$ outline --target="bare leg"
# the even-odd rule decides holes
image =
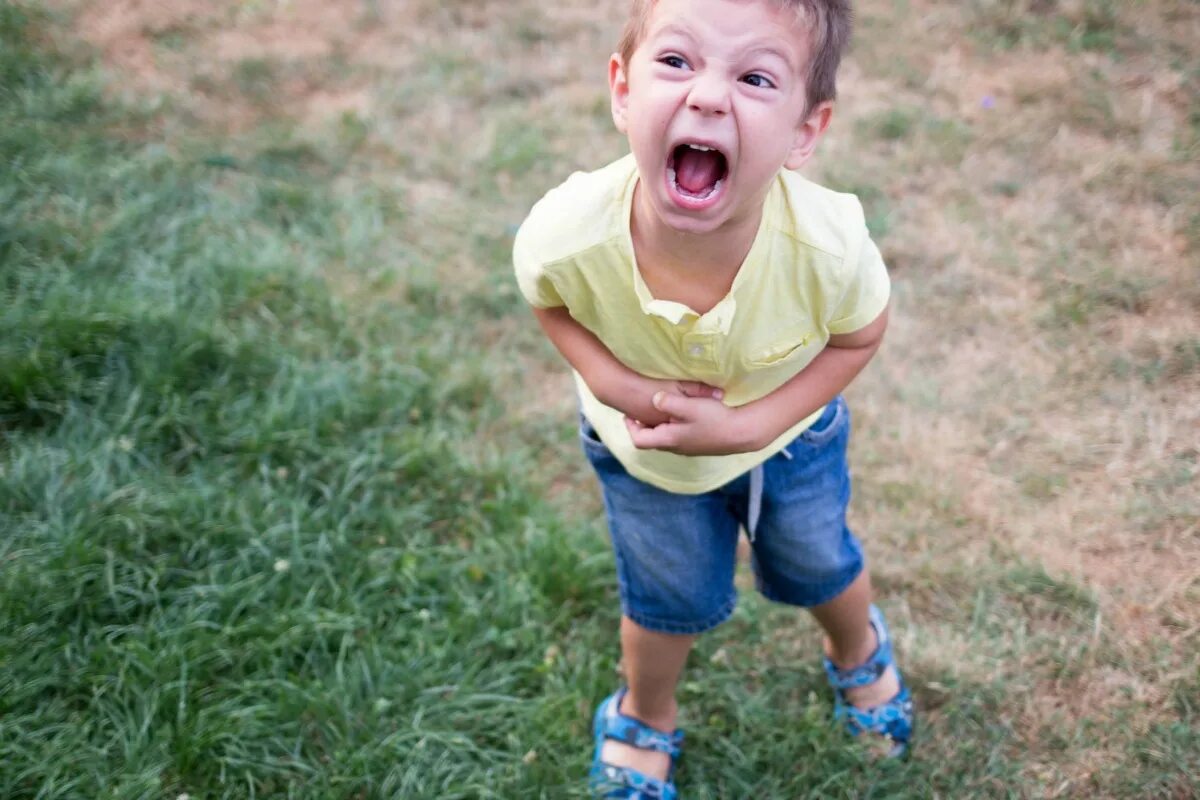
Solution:
[[[696,636],[657,633],[644,628],[627,617],[622,617],[620,631],[624,669],[629,689],[619,710],[659,730],[670,732],[675,728],[678,709],[674,694],[680,675]],[[609,739],[602,748],[602,760],[611,764],[630,767],[648,776],[666,779],[670,761],[666,754],[638,749]]]
[[[846,590],[832,600],[810,610],[827,634],[825,649],[830,658],[839,668],[850,668],[862,664],[871,656],[878,644],[876,635],[868,620],[868,610],[873,596],[869,574],[865,569]],[[890,700],[899,690],[899,681],[894,668],[889,668],[874,684],[847,690],[845,694],[851,704],[859,708],[869,708]]]

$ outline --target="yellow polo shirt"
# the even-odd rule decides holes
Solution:
[[[879,251],[869,237],[858,198],[823,188],[790,171],[782,170],[769,189],[759,230],[727,296],[702,316],[682,304],[652,297],[636,264],[629,223],[637,171],[631,154],[593,172],[574,174],[535,205],[515,236],[514,263],[519,289],[535,308],[566,306],[573,318],[597,336],[622,363],[645,376],[664,379],[691,379],[723,388],[727,405],[739,406],[765,396],[797,374],[823,349],[830,335],[853,332],[872,322],[886,307],[891,286]],[[692,495],[717,488],[773,456],[819,417],[819,409],[760,451],[720,456],[689,456],[634,448],[620,412],[599,402],[576,372],[575,378],[584,412],[607,447],[633,476],[665,490]]]

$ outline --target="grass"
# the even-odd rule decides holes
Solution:
[[[543,653],[551,640],[568,649],[606,597],[595,547],[583,549],[501,458],[484,464],[457,444],[469,439],[469,419],[489,400],[478,362],[459,377],[448,366],[464,339],[429,306],[416,303],[358,320],[332,296],[319,270],[325,262],[354,261],[372,242],[351,239],[349,213],[388,215],[387,204],[362,197],[335,197],[319,176],[320,154],[280,141],[245,158],[188,158],[122,142],[113,131],[129,113],[103,102],[95,85],[60,59],[19,46],[39,30],[35,12],[6,5],[2,19],[5,57],[24,59],[2,93],[3,162],[17,167],[5,181],[0,417],[4,426],[1,509],[4,605],[0,792],[4,797],[293,796],[415,795],[442,786],[448,796],[499,795],[531,770],[507,751],[561,725],[562,696],[539,700],[549,679]]]
[[[1108,0],[1092,0],[1071,4],[1061,4],[1055,0],[971,0],[966,6],[973,19],[973,33],[983,41],[1005,48],[1024,46],[1045,46],[1052,43],[1061,43],[1073,51],[1110,51],[1116,48],[1122,29],[1118,3]]]
[[[130,77],[84,60],[72,31],[25,2],[0,7],[0,466],[0,798],[493,798],[582,796],[590,710],[617,682],[615,585],[594,489],[573,449],[572,408],[556,358],[531,325],[507,273],[511,228],[554,179],[620,153],[602,96],[602,69],[618,21],[585,3],[534,16],[532,5],[420,4],[409,19],[379,3],[332,32],[335,65],[274,51],[221,60],[211,35],[311,9],[303,3],[145,26],[188,71],[167,103],[112,99]],[[865,2],[858,56],[881,96],[854,84],[819,167],[828,183],[863,195],[871,229],[892,262],[897,298],[887,349],[855,387],[856,528],[863,533],[923,718],[915,759],[877,765],[834,731],[812,623],[746,592],[732,620],[698,644],[679,694],[689,738],[680,784],[687,797],[1183,797],[1197,768],[1194,584],[1197,449],[1186,437],[1199,369],[1188,276],[1191,169],[1183,158],[1139,151],[1121,70],[1131,52],[1164,65],[1187,51],[1187,37],[1151,37],[1163,14],[1132,21],[1114,4],[1031,11],[1069,21],[1040,29],[1019,23],[1010,43],[963,57],[962,74],[938,75],[932,54],[949,52],[964,31],[1017,20],[1016,4],[938,5],[936,26],[889,4]],[[1021,118],[993,84],[1035,49],[1081,79],[1020,100]],[[291,69],[319,88],[372,80],[371,105],[312,123]],[[204,75],[206,97],[239,102],[235,126],[187,88]],[[396,52],[428,60],[424,69],[394,68]],[[982,89],[997,97],[994,111],[976,111]]]
[[[952,164],[959,164],[968,151],[971,138],[971,130],[959,120],[938,118],[914,107],[894,107],[858,121],[858,126],[864,138],[874,137],[893,142],[904,140],[907,144],[934,159],[940,159]]]

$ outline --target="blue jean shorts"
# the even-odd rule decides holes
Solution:
[[[739,528],[748,528],[753,487],[749,472],[715,490],[698,495],[678,494],[659,489],[631,476],[598,437],[589,422],[581,418],[582,446],[600,481],[615,558],[623,613],[644,628],[665,633],[700,633],[721,624],[733,611],[737,598],[734,579]],[[759,591],[773,601],[804,607],[821,605],[842,593],[865,568],[861,545],[846,525],[846,510],[850,495],[850,479],[846,455],[851,415],[841,396],[832,401],[814,424],[761,466],[761,506],[752,543],[752,565]]]

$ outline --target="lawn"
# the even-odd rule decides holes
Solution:
[[[508,260],[514,226],[549,185],[624,152],[608,116],[602,69],[621,19],[600,3],[460,2],[20,2],[0,0],[0,798],[582,798],[591,708],[619,682],[614,575],[596,491],[576,443],[570,382],[515,292]],[[813,176],[862,197],[896,285],[892,327],[880,356],[848,394],[856,415],[854,525],[864,539],[922,717],[918,750],[908,763],[874,763],[832,728],[814,624],[753,595],[745,568],[735,617],[696,647],[679,696],[689,737],[680,788],[690,798],[1194,797],[1200,761],[1200,215],[1200,8],[1190,1],[889,3],[858,2],[858,40],[843,74],[841,106]]]

